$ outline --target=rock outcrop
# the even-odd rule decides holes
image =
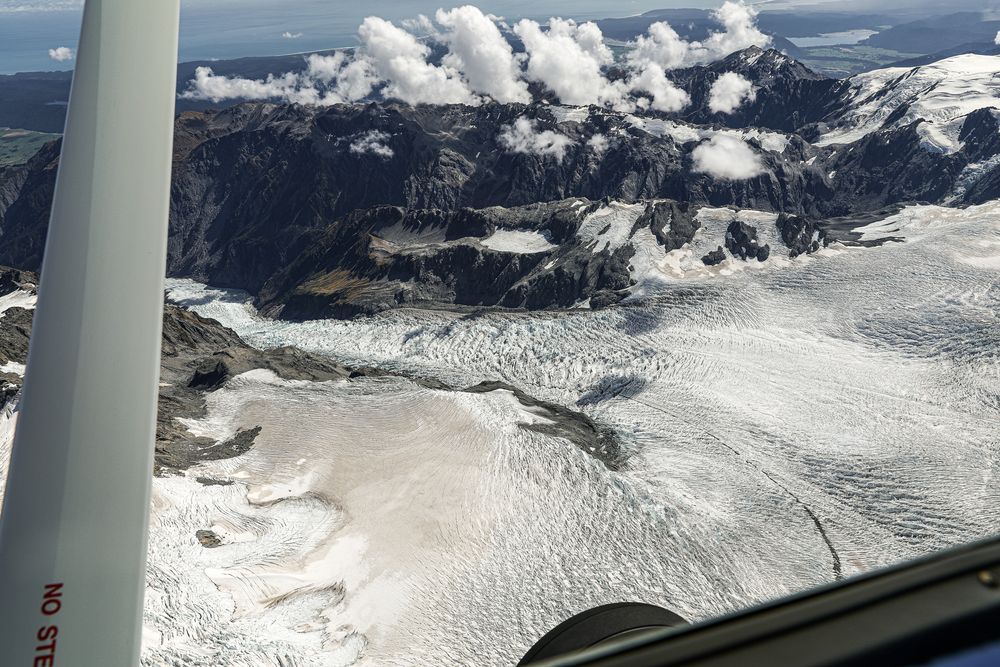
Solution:
[[[783,242],[789,249],[789,256],[793,258],[803,254],[815,252],[828,243],[826,230],[821,228],[814,222],[796,215],[780,214],[777,219],[776,225],[781,235]]]
[[[711,251],[702,257],[702,262],[707,266],[714,266],[720,264],[728,258],[722,246],[720,246],[715,250]]]
[[[734,220],[727,229],[725,240],[727,249],[734,255],[743,260],[754,259],[761,262],[766,261],[770,254],[770,246],[758,244],[758,233],[756,228],[740,220]]]

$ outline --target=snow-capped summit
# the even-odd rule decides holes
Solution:
[[[851,78],[843,102],[844,108],[837,121],[816,141],[818,145],[844,144],[854,142],[878,130],[896,128],[919,122],[917,129],[925,149],[950,154],[961,149],[960,133],[968,115],[980,109],[989,108],[1000,110],[1000,56],[963,54],[915,68],[888,68],[865,73]]]

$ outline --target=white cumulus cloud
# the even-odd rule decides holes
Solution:
[[[329,83],[339,78],[342,74],[343,69],[348,63],[348,58],[344,52],[336,52],[330,55],[311,54],[306,58],[307,66],[307,75],[311,78],[324,83]]]
[[[610,147],[610,143],[607,137],[603,134],[594,134],[587,142],[587,147],[599,157],[603,156]]]
[[[603,68],[614,63],[613,54],[604,43],[602,33],[595,23],[578,24],[571,20],[551,19],[545,31],[536,21],[522,20],[515,25],[514,31],[524,44],[527,55],[527,75],[529,79],[541,83],[555,94],[563,104],[579,106],[585,105],[618,106],[626,95],[625,84],[621,82],[612,82],[603,74]]]
[[[756,24],[757,10],[741,1],[728,0],[713,14],[726,30],[711,34],[704,42],[692,49],[695,57],[699,62],[711,62],[752,46],[765,47],[771,43],[771,38],[760,31]]]
[[[62,62],[73,60],[75,55],[73,50],[65,46],[61,46],[47,51],[50,58],[55,61]]]
[[[655,64],[664,69],[673,69],[683,66],[689,57],[690,44],[681,38],[675,30],[666,22],[656,22],[649,27],[646,35],[641,35],[632,43],[630,51],[626,54],[626,59],[630,66],[637,70],[643,69],[650,64]]]
[[[231,99],[259,100],[278,99],[301,104],[318,104],[321,100],[321,96],[317,88],[302,85],[301,77],[291,72],[280,76],[270,76],[262,80],[255,80],[243,78],[232,78],[215,75],[211,67],[197,67],[195,77],[181,97],[193,99],[203,99],[215,102]]]
[[[765,46],[770,39],[756,28],[756,11],[741,1],[727,0],[714,15],[723,28],[700,42],[687,42],[666,22],[653,23],[648,32],[626,47],[619,75],[611,76],[616,60],[597,24],[554,18],[543,24],[522,19],[512,29],[499,18],[470,5],[438,10],[432,18],[422,15],[399,26],[376,16],[366,18],[358,30],[359,46],[352,52],[307,56],[306,70],[258,79],[219,77],[209,69],[200,69],[183,96],[218,101],[229,99],[273,99],[316,105],[357,102],[376,95],[410,104],[457,104],[478,105],[488,101],[531,103],[530,82],[540,84],[567,106],[596,105],[628,113],[638,108],[675,113],[690,103],[689,95],[668,78],[670,69],[713,60],[750,45]],[[504,32],[512,30],[524,46],[524,53],[515,53]],[[301,33],[284,33],[286,38],[297,38]]]
[[[369,17],[364,20],[359,30],[364,56],[369,60],[376,75],[386,84],[384,93],[387,98],[396,98],[409,104],[477,104],[481,101],[473,94],[457,69],[448,65],[437,66],[427,62],[431,49],[410,33],[381,18]]]
[[[758,154],[743,140],[729,135],[717,134],[695,148],[692,154],[694,162],[694,172],[705,173],[717,179],[726,180],[745,180],[765,173],[764,167]]]
[[[690,103],[690,96],[668,79],[662,67],[654,63],[650,63],[636,76],[631,80],[630,85],[631,90],[649,93],[652,97],[650,105],[654,110],[666,112],[678,112]]]
[[[364,58],[349,59],[344,52],[337,52],[331,55],[310,54],[307,59],[307,70],[304,78],[311,85],[325,90],[322,100],[322,104],[330,104],[359,101],[372,93],[374,87],[377,83],[377,78],[372,70],[370,61]]]
[[[508,152],[541,156],[551,156],[558,162],[562,162],[568,148],[573,142],[569,137],[549,130],[539,130],[536,121],[523,117],[516,120],[513,124],[504,127],[499,136],[499,142]]]
[[[733,72],[725,72],[713,84],[710,90],[709,107],[712,112],[716,113],[731,114],[745,102],[753,102],[756,98],[756,92],[751,82],[744,77]]]
[[[703,42],[686,42],[666,21],[652,24],[645,35],[639,36],[626,50],[624,61],[629,72],[627,81],[610,81],[605,70],[615,61],[597,25],[592,23],[578,24],[572,21],[552,18],[546,28],[534,21],[521,20],[513,30],[524,43],[527,54],[527,76],[552,91],[562,103],[572,105],[594,104],[628,112],[637,106],[665,112],[678,112],[690,102],[689,95],[668,78],[666,72],[680,67],[710,62],[751,46],[766,46],[771,40],[756,27],[756,10],[740,1],[727,0],[713,15],[725,29],[711,33]],[[646,94],[652,98],[632,99],[628,93]]]
[[[292,40],[301,38],[304,33],[300,32],[293,33],[289,31],[285,31],[282,35],[283,38],[288,39],[292,39]]]
[[[527,83],[521,79],[520,65],[514,54],[511,46],[503,36],[496,23],[496,18],[486,16],[476,7],[468,5],[448,11],[438,10],[435,21],[444,28],[439,37],[449,48],[449,52],[444,58],[442,64],[462,73],[473,91],[488,96],[500,103],[529,103],[531,99]]]
[[[752,46],[765,47],[771,43],[771,38],[760,31],[756,24],[757,10],[744,4],[743,0],[728,0],[719,8],[712,15],[725,29],[711,33],[704,41],[686,42],[667,22],[658,22],[651,25],[646,34],[638,37],[626,55],[626,60],[633,69],[641,70],[650,64],[655,64],[666,70],[687,66],[712,62]]]
[[[376,130],[372,130],[360,136],[352,142],[349,148],[350,152],[358,155],[369,154],[376,155],[384,159],[389,159],[393,157],[394,153],[393,149],[386,144],[391,139],[391,135],[385,132]]]
[[[416,18],[406,19],[402,21],[403,27],[408,31],[415,34],[419,37],[431,37],[437,41],[441,41],[441,34],[439,29],[429,17],[423,14],[419,14]]]

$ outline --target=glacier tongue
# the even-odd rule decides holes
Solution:
[[[763,240],[775,240],[772,214],[703,208],[701,231],[689,245],[657,258],[649,238],[634,236],[637,294],[622,306],[597,311],[456,313],[405,309],[353,321],[279,322],[258,317],[244,294],[170,280],[171,298],[224,323],[261,347],[296,344],[356,364],[393,368],[463,386],[499,379],[539,397],[580,409],[618,433],[627,458],[617,471],[566,440],[521,427],[550,421],[503,389],[482,394],[446,391],[394,376],[324,382],[282,381],[266,370],[245,372],[208,396],[205,416],[184,422],[194,432],[218,440],[260,426],[253,448],[237,458],[205,462],[181,475],[154,479],[143,661],[147,665],[284,664],[306,667],[360,664],[511,664],[541,634],[578,610],[625,599],[657,603],[696,620],[989,534],[1000,493],[991,479],[1000,450],[995,433],[1000,381],[1000,202],[960,210],[918,205],[859,230],[865,242],[886,241],[873,249],[832,246],[817,254],[744,268],[731,259],[709,271],[686,265],[675,253],[696,254],[735,218],[756,225]],[[589,223],[595,243],[615,243],[636,212],[624,204]],[[0,479],[2,485],[17,412],[11,402],[0,411]]]
[[[182,659],[188,664],[213,664],[225,653],[226,664],[255,664],[265,653],[297,655],[300,665],[352,664],[364,654],[365,664],[511,664],[545,631],[573,613],[618,598],[666,603],[689,618],[699,618],[785,590],[788,583],[751,574],[752,563],[738,556],[739,579],[721,586],[703,568],[715,541],[700,514],[682,515],[673,502],[664,504],[634,480],[609,473],[597,460],[559,440],[519,427],[544,420],[504,391],[474,394],[429,390],[396,378],[321,383],[285,382],[262,370],[244,374],[210,396],[202,431],[225,437],[237,427],[264,426],[253,449],[240,458],[203,464],[184,478],[156,479],[151,545],[145,662],[151,665]],[[193,537],[196,529],[208,529],[219,544],[203,549]],[[194,476],[235,483],[198,487]],[[797,584],[822,582],[824,566]]]

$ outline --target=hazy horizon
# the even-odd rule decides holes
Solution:
[[[189,0],[182,3],[179,61],[203,60],[278,55],[350,46],[355,43],[357,28],[365,16],[376,15],[394,22],[434,12],[438,8],[471,3],[427,0],[377,0],[344,6],[324,0],[299,0],[277,4],[258,0],[240,3],[240,11],[236,14],[233,0]],[[48,50],[60,47],[76,48],[81,13],[80,4],[61,0],[0,0],[0,75],[28,71],[72,70],[72,61],[56,61],[49,57]],[[621,3],[602,0],[488,0],[474,3],[485,11],[512,18],[546,18],[559,15],[566,18],[587,19],[634,15],[654,9],[679,6],[711,8],[721,5],[722,0],[627,0]]]
[[[277,4],[268,0],[182,0],[179,62],[279,55],[354,46],[357,28],[365,16],[376,15],[395,22],[433,12],[440,7],[456,6],[467,3],[435,0],[378,0],[348,5],[322,0],[294,0]],[[49,49],[76,49],[82,4],[81,0],[0,0],[0,75],[28,71],[72,70],[73,61],[50,56]],[[485,0],[473,3],[485,11],[513,19],[546,19],[552,16],[580,19],[592,19],[628,16],[663,8],[717,8],[723,0],[626,0],[618,3],[605,0]],[[930,11],[942,13],[973,9],[1000,14],[1000,0],[956,0],[943,7],[929,0],[770,0],[748,3],[763,11],[794,9],[801,11],[838,10],[906,13]]]

